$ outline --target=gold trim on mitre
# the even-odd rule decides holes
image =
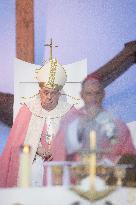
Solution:
[[[52,89],[58,89],[59,90],[63,88],[64,87],[57,84],[53,84],[42,82],[38,82],[40,88],[46,87]]]
[[[57,59],[51,59],[53,60],[46,61],[44,65],[39,69],[36,70],[37,77],[36,77],[38,81],[39,85],[42,89],[42,87],[47,87],[53,89],[62,89],[62,88],[64,85],[67,79],[67,77],[65,69],[58,63]]]
[[[55,86],[55,78],[57,67],[58,62],[57,61],[56,59],[51,59],[50,61],[51,65],[50,74],[49,75],[49,79],[47,83],[47,87],[48,86],[52,88],[56,87]]]

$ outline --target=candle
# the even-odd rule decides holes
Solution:
[[[91,191],[95,191],[96,187],[95,189],[96,174],[96,133],[93,129],[91,132],[90,130],[90,152],[91,150],[90,159],[90,164],[89,162],[90,166],[90,187]]]
[[[19,171],[18,180],[18,186],[21,187],[29,187],[31,184],[31,161],[30,150],[30,146],[28,145],[23,145],[21,146],[20,161]]]

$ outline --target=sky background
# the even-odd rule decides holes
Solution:
[[[129,41],[136,40],[136,0],[57,0],[34,0],[35,41],[35,64],[42,64],[43,60],[44,59],[49,57],[49,49],[45,49],[44,44],[49,42],[50,38],[52,37],[54,41],[59,47],[54,50],[53,55],[58,58],[61,64],[67,64],[87,58],[88,66],[88,73],[92,72],[107,62],[123,49],[125,43]],[[0,74],[1,78],[0,83],[0,91],[13,93],[14,69],[13,62],[15,55],[15,0],[0,0],[0,26],[1,30],[0,35]],[[136,65],[134,65],[124,74],[106,88],[107,95],[104,103],[105,107],[109,109],[120,117],[126,122],[128,122],[136,120],[136,111],[135,107],[136,101]]]

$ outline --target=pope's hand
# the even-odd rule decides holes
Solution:
[[[42,157],[45,161],[51,161],[53,159],[52,155],[50,151],[46,151],[48,150],[44,147],[38,147],[37,152],[38,155]]]

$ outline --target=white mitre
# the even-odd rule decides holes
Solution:
[[[49,62],[50,61],[46,61],[43,66],[29,63],[16,58],[14,64],[14,120],[21,106],[20,102],[21,103],[32,100],[33,97],[39,93],[39,86],[36,79],[37,75],[36,71],[40,71],[40,68],[46,66]],[[86,59],[80,61],[65,65],[63,65],[64,68],[62,72],[63,72],[65,68],[67,75],[67,81],[65,84],[61,93],[65,93],[68,95],[63,95],[62,94],[61,99],[68,102],[68,103],[72,105],[75,104],[76,107],[79,108],[84,105],[80,97],[81,83],[86,76],[87,74],[87,63]],[[76,105],[77,101],[73,100],[75,99],[67,96],[74,96],[76,99],[80,99]],[[62,86],[65,83],[61,83]],[[56,71],[59,72],[59,69]],[[77,69],[78,71],[78,76],[77,73]],[[64,75],[66,77],[65,72]]]
[[[66,82],[67,78],[66,72],[64,68],[60,65],[56,59],[50,59],[52,60],[45,61],[44,65],[39,69],[36,69],[36,77],[40,87],[47,87],[53,89],[62,89]]]

